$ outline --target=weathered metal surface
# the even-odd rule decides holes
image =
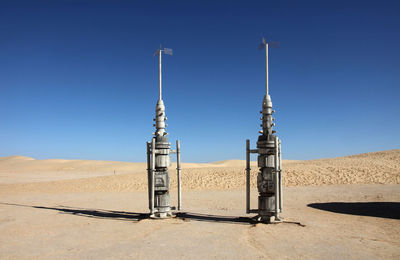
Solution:
[[[272,102],[269,94],[268,71],[268,44],[264,39],[260,47],[265,48],[266,68],[266,84],[265,88],[266,92],[262,104],[261,119],[262,121],[260,135],[257,142],[257,149],[250,149],[249,140],[246,140],[246,213],[257,212],[259,221],[270,223],[273,222],[280,221],[279,213],[282,211],[282,191],[281,168],[281,141],[274,133],[273,127],[275,124],[272,116],[275,111],[272,108]],[[259,170],[257,177],[258,203],[258,209],[253,211],[250,207],[250,153],[258,153],[258,157],[257,159]]]
[[[174,152],[172,149],[167,137],[166,126],[167,126],[165,122],[167,120],[164,102],[162,99],[162,57],[162,52],[172,55],[172,49],[161,49],[161,46],[155,53],[155,55],[159,55],[159,97],[156,105],[154,123],[156,130],[150,146],[147,142],[147,156],[148,174],[149,206],[151,217],[158,218],[166,218],[171,216],[172,207],[170,201],[170,177],[168,168],[171,164],[170,154]],[[179,141],[177,141],[177,148],[176,152],[177,156],[178,192],[178,209],[180,209],[181,202],[180,179],[180,150]]]

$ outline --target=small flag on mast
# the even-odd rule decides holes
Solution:
[[[164,54],[173,55],[173,50],[169,48],[164,48]]]

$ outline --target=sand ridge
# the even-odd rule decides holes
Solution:
[[[27,157],[7,157],[0,159],[0,192],[121,192],[142,191],[147,190],[146,163],[113,162],[108,161],[70,160],[37,160]],[[283,186],[310,186],[348,184],[400,184],[400,150],[391,150],[336,158],[301,161],[283,161]],[[241,160],[230,160],[211,163],[182,163],[182,184],[183,190],[213,190],[244,189],[245,181],[245,162]],[[256,175],[258,170],[256,162],[252,162],[252,187],[256,187]],[[170,168],[172,190],[176,187],[175,163]]]

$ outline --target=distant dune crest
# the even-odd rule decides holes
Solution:
[[[73,192],[101,192],[142,191],[147,190],[146,163],[137,163],[106,161],[74,160],[51,159],[47,160],[36,160],[32,158],[23,156],[0,157],[0,191],[33,191],[56,192],[66,191]],[[288,186],[314,186],[340,184],[400,184],[400,149],[395,150],[375,152],[335,158],[302,161],[288,160],[283,160],[283,185]],[[226,160],[210,163],[182,163],[182,181],[184,190],[192,189],[197,190],[208,189],[215,190],[244,189],[245,180],[244,176],[245,160]],[[252,161],[252,187],[256,188],[256,175],[258,171],[257,163]],[[174,189],[176,183],[176,176],[171,171],[171,184]],[[171,169],[176,167],[174,162]]]
[[[15,160],[36,160],[33,158],[25,156],[15,155],[16,156],[0,157],[0,161]]]

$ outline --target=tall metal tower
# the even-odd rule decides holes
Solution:
[[[165,130],[167,118],[165,114],[165,106],[162,97],[162,53],[169,55],[172,55],[172,49],[166,48],[162,49],[160,44],[160,48],[155,51],[154,56],[159,56],[159,98],[157,102],[155,111],[156,115],[154,119],[156,131],[154,132],[154,136],[150,142],[147,142],[147,164],[148,178],[149,206],[151,217],[156,218],[166,218],[172,215],[171,210],[176,208],[170,205],[170,196],[169,192],[170,188],[170,177],[168,167],[171,165],[170,160],[170,153],[176,153],[177,157],[177,169],[178,191],[178,210],[181,210],[181,202],[180,153],[180,143],[178,139],[176,142],[176,151],[171,150],[171,145],[168,141],[167,134]]]
[[[275,111],[272,108],[272,102],[269,94],[268,69],[268,47],[276,46],[278,44],[273,42],[269,43],[263,38],[259,48],[265,50],[265,55],[266,81],[265,85],[266,91],[262,104],[261,119],[262,121],[260,135],[257,142],[257,149],[250,149],[250,142],[248,138],[246,141],[246,213],[258,213],[257,217],[259,221],[269,223],[282,221],[278,214],[282,212],[282,180],[281,175],[282,171],[281,162],[281,141],[274,133],[276,132],[272,129],[275,124],[272,115]],[[258,202],[258,209],[250,209],[250,153],[258,153],[258,163],[259,171],[257,176]]]

